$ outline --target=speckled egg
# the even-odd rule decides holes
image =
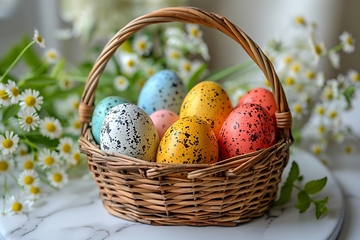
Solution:
[[[218,143],[215,134],[211,128],[206,122],[195,117],[186,117],[178,120],[167,130],[160,142],[156,161],[159,163],[186,164],[208,164],[218,162]]]
[[[221,129],[218,140],[220,156],[222,160],[262,149],[269,147],[274,144],[276,140],[275,135],[275,128],[273,120],[269,113],[261,105],[252,103],[246,103],[237,107],[233,110],[225,121]]]
[[[158,110],[151,114],[150,117],[152,120],[158,132],[160,140],[162,138],[168,128],[175,122],[179,119],[179,115],[174,112],[170,110],[164,109],[160,110]]]
[[[110,96],[103,99],[96,105],[92,116],[91,125],[91,132],[95,141],[99,144],[100,142],[100,133],[102,124],[104,119],[106,115],[113,107],[123,103],[129,102],[125,99],[117,96]]]
[[[149,78],[144,85],[140,92],[138,100],[138,106],[144,110],[148,115],[150,115],[157,110],[166,109],[170,110],[178,114],[180,110],[181,105],[184,99],[187,92],[186,88],[183,82],[176,73],[170,70],[161,70]]]
[[[277,108],[274,96],[272,92],[267,89],[261,87],[257,87],[252,89],[244,94],[239,100],[237,104],[237,106],[239,106],[245,103],[254,103],[259,104],[263,107],[269,112],[271,116],[275,118],[275,113],[277,110]]]
[[[113,107],[108,113],[105,118],[101,128],[100,141],[100,148],[107,152],[118,153],[148,161],[155,161],[156,157],[157,148],[160,140],[159,139],[158,133],[150,117],[141,109],[137,105],[129,103],[125,103]]]
[[[195,116],[205,121],[210,125],[217,137],[224,122],[226,118],[230,113],[233,109],[231,100],[225,90],[217,83],[209,81],[203,81],[198,84],[192,88],[186,96],[180,110],[180,118],[188,116]]]

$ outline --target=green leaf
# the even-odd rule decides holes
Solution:
[[[187,85],[187,90],[190,91],[195,85],[199,79],[201,75],[207,68],[207,64],[204,63],[197,71],[193,73],[193,74],[190,78]]]
[[[328,197],[325,197],[324,199],[320,201],[316,201],[314,202],[316,211],[316,218],[319,219],[325,214],[329,211],[328,210],[326,206],[326,204],[328,201]]]
[[[254,65],[253,61],[251,60],[247,61],[245,61],[237,65],[234,65],[214,73],[207,78],[208,81],[219,81],[229,76],[238,72],[242,71],[247,68]]]
[[[352,108],[352,104],[351,102],[355,95],[355,87],[353,86],[349,86],[342,92],[344,93],[342,93],[345,98],[347,104],[346,108],[347,110]]]
[[[305,186],[304,189],[305,192],[309,194],[315,194],[321,191],[325,186],[327,181],[327,177],[324,177],[324,178],[316,180],[309,181]]]
[[[18,85],[21,86],[22,86],[26,84],[26,88],[33,88],[37,89],[46,87],[50,85],[54,85],[58,83],[58,79],[53,77],[44,76],[40,76],[38,77],[31,77],[24,79],[21,81],[20,81]]]
[[[301,213],[305,212],[310,206],[311,202],[311,199],[308,194],[304,191],[300,191],[297,196],[298,200],[297,204],[295,206],[299,211]]]
[[[20,107],[17,103],[16,105],[12,105],[6,108],[3,113],[2,121],[5,122],[10,118],[13,117],[15,117],[18,112],[20,108]]]
[[[289,174],[287,178],[286,182],[292,185],[299,177],[300,176],[300,172],[298,164],[294,161],[293,160],[292,164]]]
[[[59,60],[53,68],[50,75],[54,78],[58,78],[59,77],[61,73],[63,73],[64,68],[65,64],[65,60],[64,59],[60,59],[62,60]]]
[[[281,186],[280,194],[279,198],[274,202],[274,206],[280,206],[285,204],[290,200],[292,192],[293,186],[287,182],[286,181],[282,187]]]

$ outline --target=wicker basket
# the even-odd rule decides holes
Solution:
[[[106,45],[95,63],[88,77],[83,94],[79,109],[80,120],[82,124],[82,129],[79,144],[80,151],[86,155],[88,165],[98,186],[99,192],[106,210],[111,214],[124,219],[153,225],[234,226],[260,216],[270,209],[277,195],[279,182],[289,157],[289,148],[293,142],[291,127],[292,118],[284,92],[271,63],[258,46],[240,29],[224,17],[200,9],[189,7],[174,7],[161,9],[133,20],[118,32]],[[151,24],[165,22],[182,22],[198,24],[219,30],[239,43],[258,66],[269,81],[277,104],[276,120],[279,131],[279,139],[276,144],[266,149],[222,161],[215,164],[187,165],[177,165],[153,163],[118,154],[110,154],[102,151],[93,139],[90,129],[91,118],[94,108],[94,97],[99,78],[109,60],[121,44],[137,31]],[[186,178],[174,177],[174,173],[185,173]]]

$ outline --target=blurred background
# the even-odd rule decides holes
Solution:
[[[359,27],[360,17],[359,13],[360,7],[360,0],[305,0],[299,1],[277,0],[226,0],[222,1],[212,0],[199,0],[177,1],[168,1],[168,5],[190,5],[199,7],[209,11],[215,12],[226,17],[247,33],[261,47],[271,38],[281,35],[287,28],[291,19],[300,15],[309,20],[318,23],[320,34],[326,45],[335,46],[339,41],[339,37],[343,31],[349,31],[357,42],[354,53],[341,56],[340,72],[350,68],[359,69],[360,51],[357,43],[360,43],[360,31]],[[69,23],[65,22],[62,12],[64,1],[50,0],[0,0],[0,57],[4,54],[9,48],[25,34],[32,36],[35,26],[46,40],[46,45],[58,49],[62,56],[76,64],[82,57],[85,46],[77,38],[64,41],[58,38],[58,30],[69,27]],[[208,45],[211,58],[210,63],[210,68],[222,68],[240,62],[247,57],[242,49],[233,41],[219,32],[209,29],[204,29],[204,38]],[[358,96],[353,109],[344,120],[352,126],[356,132],[360,133],[360,127],[356,119],[360,118],[360,101]],[[159,6],[159,1],[149,1],[152,3],[145,6],[139,1],[125,1],[134,4],[139,3],[143,12],[148,12]],[[330,69],[326,74],[336,76],[337,72]],[[110,0],[103,0],[100,4],[105,4]],[[143,13],[139,11],[139,15]]]

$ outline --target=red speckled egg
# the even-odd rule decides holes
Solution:
[[[246,103],[254,103],[259,104],[267,110],[274,119],[275,119],[275,113],[277,110],[276,104],[273,93],[265,88],[259,87],[251,90],[244,94],[239,100],[237,104],[237,107]]]
[[[252,103],[246,103],[235,108],[226,119],[220,131],[218,142],[220,155],[221,160],[255,151],[269,147],[276,143],[275,132],[275,125],[273,119],[267,111],[261,105]]]

